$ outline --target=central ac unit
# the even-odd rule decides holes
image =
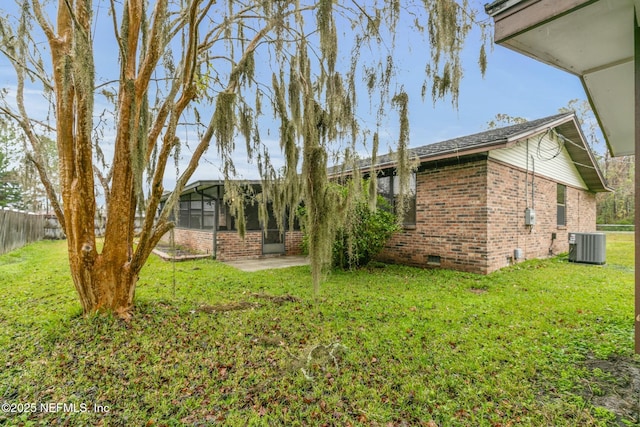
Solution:
[[[597,264],[605,264],[606,260],[606,237],[604,233],[569,233],[569,261],[573,262]]]

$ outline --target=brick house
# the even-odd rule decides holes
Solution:
[[[287,228],[282,234],[277,228],[275,218],[270,217],[267,225],[261,224],[258,218],[258,205],[249,201],[245,206],[246,230],[244,239],[237,233],[236,220],[224,202],[224,181],[215,180],[213,181],[198,181],[185,186],[180,197],[174,234],[175,244],[212,255],[213,258],[224,261],[238,259],[259,258],[265,256],[290,255],[298,255],[302,253],[302,232],[296,227],[292,232]],[[259,194],[261,186],[259,182],[247,182],[247,198],[250,199],[252,194]],[[170,234],[166,234],[161,242],[168,243]]]
[[[419,162],[412,179],[410,208],[403,219],[404,229],[392,237],[379,260],[421,267],[438,267],[486,274],[521,260],[544,257],[568,251],[568,232],[595,232],[596,220],[596,193],[609,190],[573,113],[567,113],[411,149],[412,154]],[[199,250],[221,260],[262,257],[268,255],[301,254],[302,232],[298,230],[279,233],[272,218],[265,228],[258,222],[257,205],[248,204],[246,208],[247,230],[244,240],[237,233],[234,218],[223,201],[224,181],[198,181],[185,187],[181,195],[175,237],[176,244]],[[397,187],[394,176],[395,166],[392,156],[381,156],[376,166],[379,193],[393,205],[397,196]],[[248,183],[256,194],[261,190],[258,181]]]
[[[380,260],[422,267],[438,267],[486,274],[521,260],[544,257],[568,251],[568,232],[592,232],[596,226],[596,193],[609,190],[573,113],[567,113],[437,143],[410,150],[420,163],[413,177],[410,208],[404,219],[404,230],[394,235],[380,256]],[[378,192],[393,204],[397,190],[394,180],[394,163],[391,156],[385,156],[378,161]]]

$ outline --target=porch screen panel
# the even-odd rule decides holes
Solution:
[[[179,213],[179,217],[178,226],[181,227],[188,228],[189,226],[190,199],[190,195],[184,195],[186,196],[181,196],[180,200]]]
[[[262,228],[259,221],[259,207],[257,202],[252,203],[248,201],[245,205],[246,230],[261,230]]]
[[[214,227],[215,217],[215,200],[203,200],[203,228],[207,229],[211,229]]]
[[[202,229],[202,206],[203,202],[201,194],[191,194],[190,211],[190,221],[189,228],[198,229]]]

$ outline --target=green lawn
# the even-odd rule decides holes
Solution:
[[[553,426],[632,425],[639,423],[637,407],[613,412],[596,405],[601,397],[615,396],[626,380],[605,367],[622,365],[640,370],[640,359],[633,355],[633,235],[608,234],[607,266],[570,264],[565,257],[531,261],[485,276],[439,270],[423,270],[398,266],[383,266],[355,272],[333,272],[323,285],[319,299],[314,300],[307,266],[247,274],[209,260],[171,264],[152,257],[142,274],[136,294],[137,308],[133,320],[128,323],[109,317],[82,318],[66,263],[65,242],[41,242],[0,257],[0,400],[3,404],[0,425],[112,425],[116,426],[209,425],[320,425]]]

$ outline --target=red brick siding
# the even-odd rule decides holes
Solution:
[[[262,256],[262,231],[246,231],[244,240],[240,237],[236,231],[218,231],[217,236],[217,251],[216,258],[223,261],[228,260],[247,258],[257,258]],[[176,245],[187,247],[205,253],[211,253],[213,248],[213,235],[211,231],[200,230],[181,228],[176,228],[174,231]],[[285,234],[285,247],[286,255],[298,255],[302,253],[301,245],[302,243],[302,232],[298,231],[287,231]],[[162,238],[164,242],[169,242],[169,233]]]
[[[286,255],[303,255],[302,245],[303,239],[303,235],[302,231],[287,231],[285,234],[285,247]]]
[[[236,231],[219,231],[217,234],[217,259],[222,261],[246,258],[256,258],[262,256],[262,231],[248,231],[245,233],[244,240],[240,237]]]
[[[191,229],[181,228],[174,228],[174,235],[175,243],[177,246],[181,246],[208,254],[213,252],[213,239],[211,231]],[[161,239],[165,243],[170,242],[170,231]]]
[[[594,194],[574,187],[567,187],[567,226],[557,227],[556,182],[537,175],[534,180],[535,190],[533,204],[536,215],[536,223],[533,228],[524,225],[527,202],[525,195],[526,171],[492,160],[481,159],[471,162],[422,171],[417,174],[416,225],[414,229],[407,229],[394,235],[378,259],[385,261],[427,267],[429,255],[440,256],[440,267],[486,274],[513,263],[514,249],[522,249],[524,259],[544,257],[568,250],[567,231],[585,232],[595,231],[596,206]],[[531,208],[531,174],[529,174],[528,200]],[[556,233],[556,239],[552,241],[552,233]]]
[[[394,235],[380,256],[381,260],[417,266],[428,266],[428,255],[440,256],[441,267],[465,271],[483,272],[486,264],[486,222],[487,218],[486,199],[486,159],[472,162],[423,171],[416,175],[416,229],[407,229]]]
[[[578,188],[567,186],[566,214],[567,222],[566,226],[557,226],[557,182],[538,175],[533,179],[533,202],[532,197],[531,174],[527,177],[525,171],[492,160],[488,164],[488,205],[489,211],[488,234],[488,264],[487,273],[503,267],[514,261],[514,251],[517,247],[523,251],[523,259],[542,258],[568,251],[568,231],[587,232],[595,231],[596,223],[596,211],[595,194]],[[533,207],[536,217],[534,227],[525,225],[525,211],[528,197],[529,207]],[[552,233],[556,233],[556,239],[552,240]]]

